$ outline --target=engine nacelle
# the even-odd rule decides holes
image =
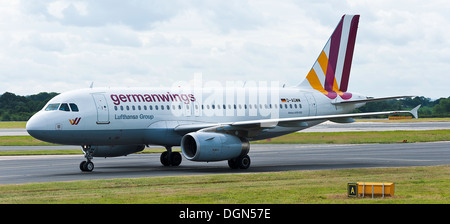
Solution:
[[[194,132],[186,134],[181,141],[181,146],[182,152],[185,158],[189,160],[196,161],[216,161],[227,160],[235,158],[241,155],[246,155],[248,152],[250,147],[249,143],[246,139],[231,135],[227,134],[211,132]]]
[[[90,146],[93,151],[92,157],[111,157],[124,156],[133,153],[141,151],[145,148],[145,145],[116,145],[112,146]]]

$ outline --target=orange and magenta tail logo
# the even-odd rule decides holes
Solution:
[[[308,74],[306,78],[309,82],[311,87],[321,92],[331,99],[335,99],[338,95],[343,99],[349,99],[352,97],[352,93],[347,92],[352,61],[359,19],[359,15],[344,15],[335,30]]]
[[[69,119],[70,124],[73,125],[78,125],[81,119],[81,117],[78,117],[74,119]]]

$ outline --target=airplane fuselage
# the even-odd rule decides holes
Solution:
[[[77,145],[120,145],[139,144],[150,145],[179,146],[183,134],[174,130],[181,125],[190,125],[210,123],[212,124],[264,119],[299,117],[347,113],[364,104],[337,106],[331,104],[332,100],[315,91],[309,91],[296,88],[280,88],[275,91],[247,88],[240,91],[218,91],[210,89],[200,89],[196,91],[188,91],[159,88],[153,89],[109,88],[99,89],[95,88],[72,91],[61,94],[49,101],[45,107],[31,118],[27,124],[27,130],[33,136],[41,140],[60,144]],[[326,120],[310,121],[295,127],[271,127],[252,136],[248,140],[257,140],[275,137],[304,129],[321,123]],[[366,99],[362,96],[353,94],[353,99]],[[71,105],[76,105],[78,111],[72,110]]]

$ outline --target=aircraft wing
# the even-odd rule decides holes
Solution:
[[[399,113],[409,113],[413,115],[417,119],[418,117],[417,112],[420,107],[420,105],[410,111],[392,111],[380,112],[358,113],[331,115],[312,116],[306,117],[285,118],[275,119],[268,119],[249,121],[244,121],[236,122],[229,124],[232,126],[242,126],[257,125],[269,127],[273,125],[286,126],[292,127],[294,123],[302,124],[302,122],[310,121],[323,120],[328,120],[348,118],[359,117],[371,116],[382,115],[387,115]]]
[[[201,131],[221,132],[234,131],[239,131],[256,132],[260,131],[264,129],[269,129],[277,127],[275,126],[288,127],[308,127],[308,121],[327,120],[336,120],[349,118],[370,116],[381,115],[387,115],[399,113],[409,113],[413,115],[417,120],[418,116],[417,112],[421,105],[420,105],[410,111],[392,111],[380,112],[358,113],[344,114],[301,117],[288,118],[266,119],[243,121],[232,122],[228,123],[212,124],[205,124],[183,125],[178,126],[173,130],[181,134],[185,134],[190,132]]]
[[[178,133],[183,135],[188,133],[197,131],[202,129],[214,127],[219,126],[221,125],[217,123],[197,123],[195,124],[186,124],[178,125],[178,126],[174,128],[174,131]]]

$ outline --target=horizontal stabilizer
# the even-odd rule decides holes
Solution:
[[[378,101],[394,99],[406,98],[415,97],[413,96],[393,96],[389,97],[385,97],[375,98],[370,98],[359,100],[347,100],[335,102],[333,102],[331,103],[335,105],[344,104],[351,104],[362,103]]]

